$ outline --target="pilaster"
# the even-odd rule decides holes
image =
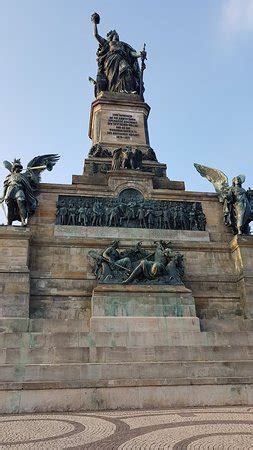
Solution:
[[[25,228],[18,226],[1,226],[0,229],[0,318],[29,318],[30,280],[30,272],[28,267],[29,261],[29,250],[30,232],[29,228]]]
[[[230,244],[232,253],[232,257],[235,265],[235,270],[238,288],[240,294],[242,307],[244,312],[245,318],[253,319],[253,236],[248,236],[244,235],[242,236],[237,235],[233,239]]]

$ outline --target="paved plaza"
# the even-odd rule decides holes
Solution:
[[[63,449],[67,448],[107,450],[118,449],[123,450],[144,449],[253,449],[253,407],[216,407],[214,408],[196,408],[157,410],[114,411],[96,412],[28,414],[12,415],[1,415],[0,420],[0,449]]]

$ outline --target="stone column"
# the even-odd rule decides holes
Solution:
[[[29,248],[30,232],[29,228],[5,226],[0,226],[0,318],[29,318],[30,277],[28,266],[29,254]]]
[[[241,298],[241,302],[245,317],[245,318],[249,319],[253,319],[253,236],[248,236],[244,235],[242,236],[235,236],[232,240],[230,244],[232,253],[232,257],[234,261],[235,267],[235,271],[237,279],[238,288]]]

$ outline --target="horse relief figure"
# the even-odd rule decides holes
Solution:
[[[25,171],[23,172],[23,167],[19,159],[15,159],[12,164],[8,161],[3,162],[4,166],[8,169],[10,173],[6,178],[4,182],[4,188],[3,195],[0,199],[0,203],[6,203],[7,207],[7,224],[12,225],[13,221],[17,221],[21,222],[22,226],[26,226],[28,218],[34,213],[38,205],[39,185],[42,171],[47,170],[51,171],[58,160],[59,160],[60,156],[56,154],[46,154],[48,155],[37,156],[30,161]]]
[[[212,183],[218,196],[219,201],[223,204],[223,212],[225,225],[230,227],[235,235],[250,234],[250,229],[249,224],[253,219],[253,213],[251,209],[251,190],[246,191],[242,186],[245,181],[245,175],[238,175],[232,179],[232,186],[229,186],[228,178],[222,171],[194,163],[194,165],[198,172],[209,181]]]

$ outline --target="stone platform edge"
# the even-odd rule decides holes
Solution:
[[[203,385],[157,386],[128,387],[80,388],[46,389],[42,390],[38,389],[32,389],[8,391],[0,391],[0,413],[50,412],[65,411],[90,411],[128,409],[147,409],[181,407],[198,406],[210,406],[253,405],[253,384],[231,384],[212,385],[208,384]]]
[[[103,238],[112,239],[117,239],[131,238],[132,240],[136,239],[143,240],[157,240],[164,239],[162,240],[181,241],[206,242],[210,242],[210,236],[208,231],[175,230],[163,229],[152,229],[134,228],[112,227],[75,226],[73,225],[55,225],[54,230],[54,236],[59,237],[83,237],[92,238],[94,237],[99,239]]]

